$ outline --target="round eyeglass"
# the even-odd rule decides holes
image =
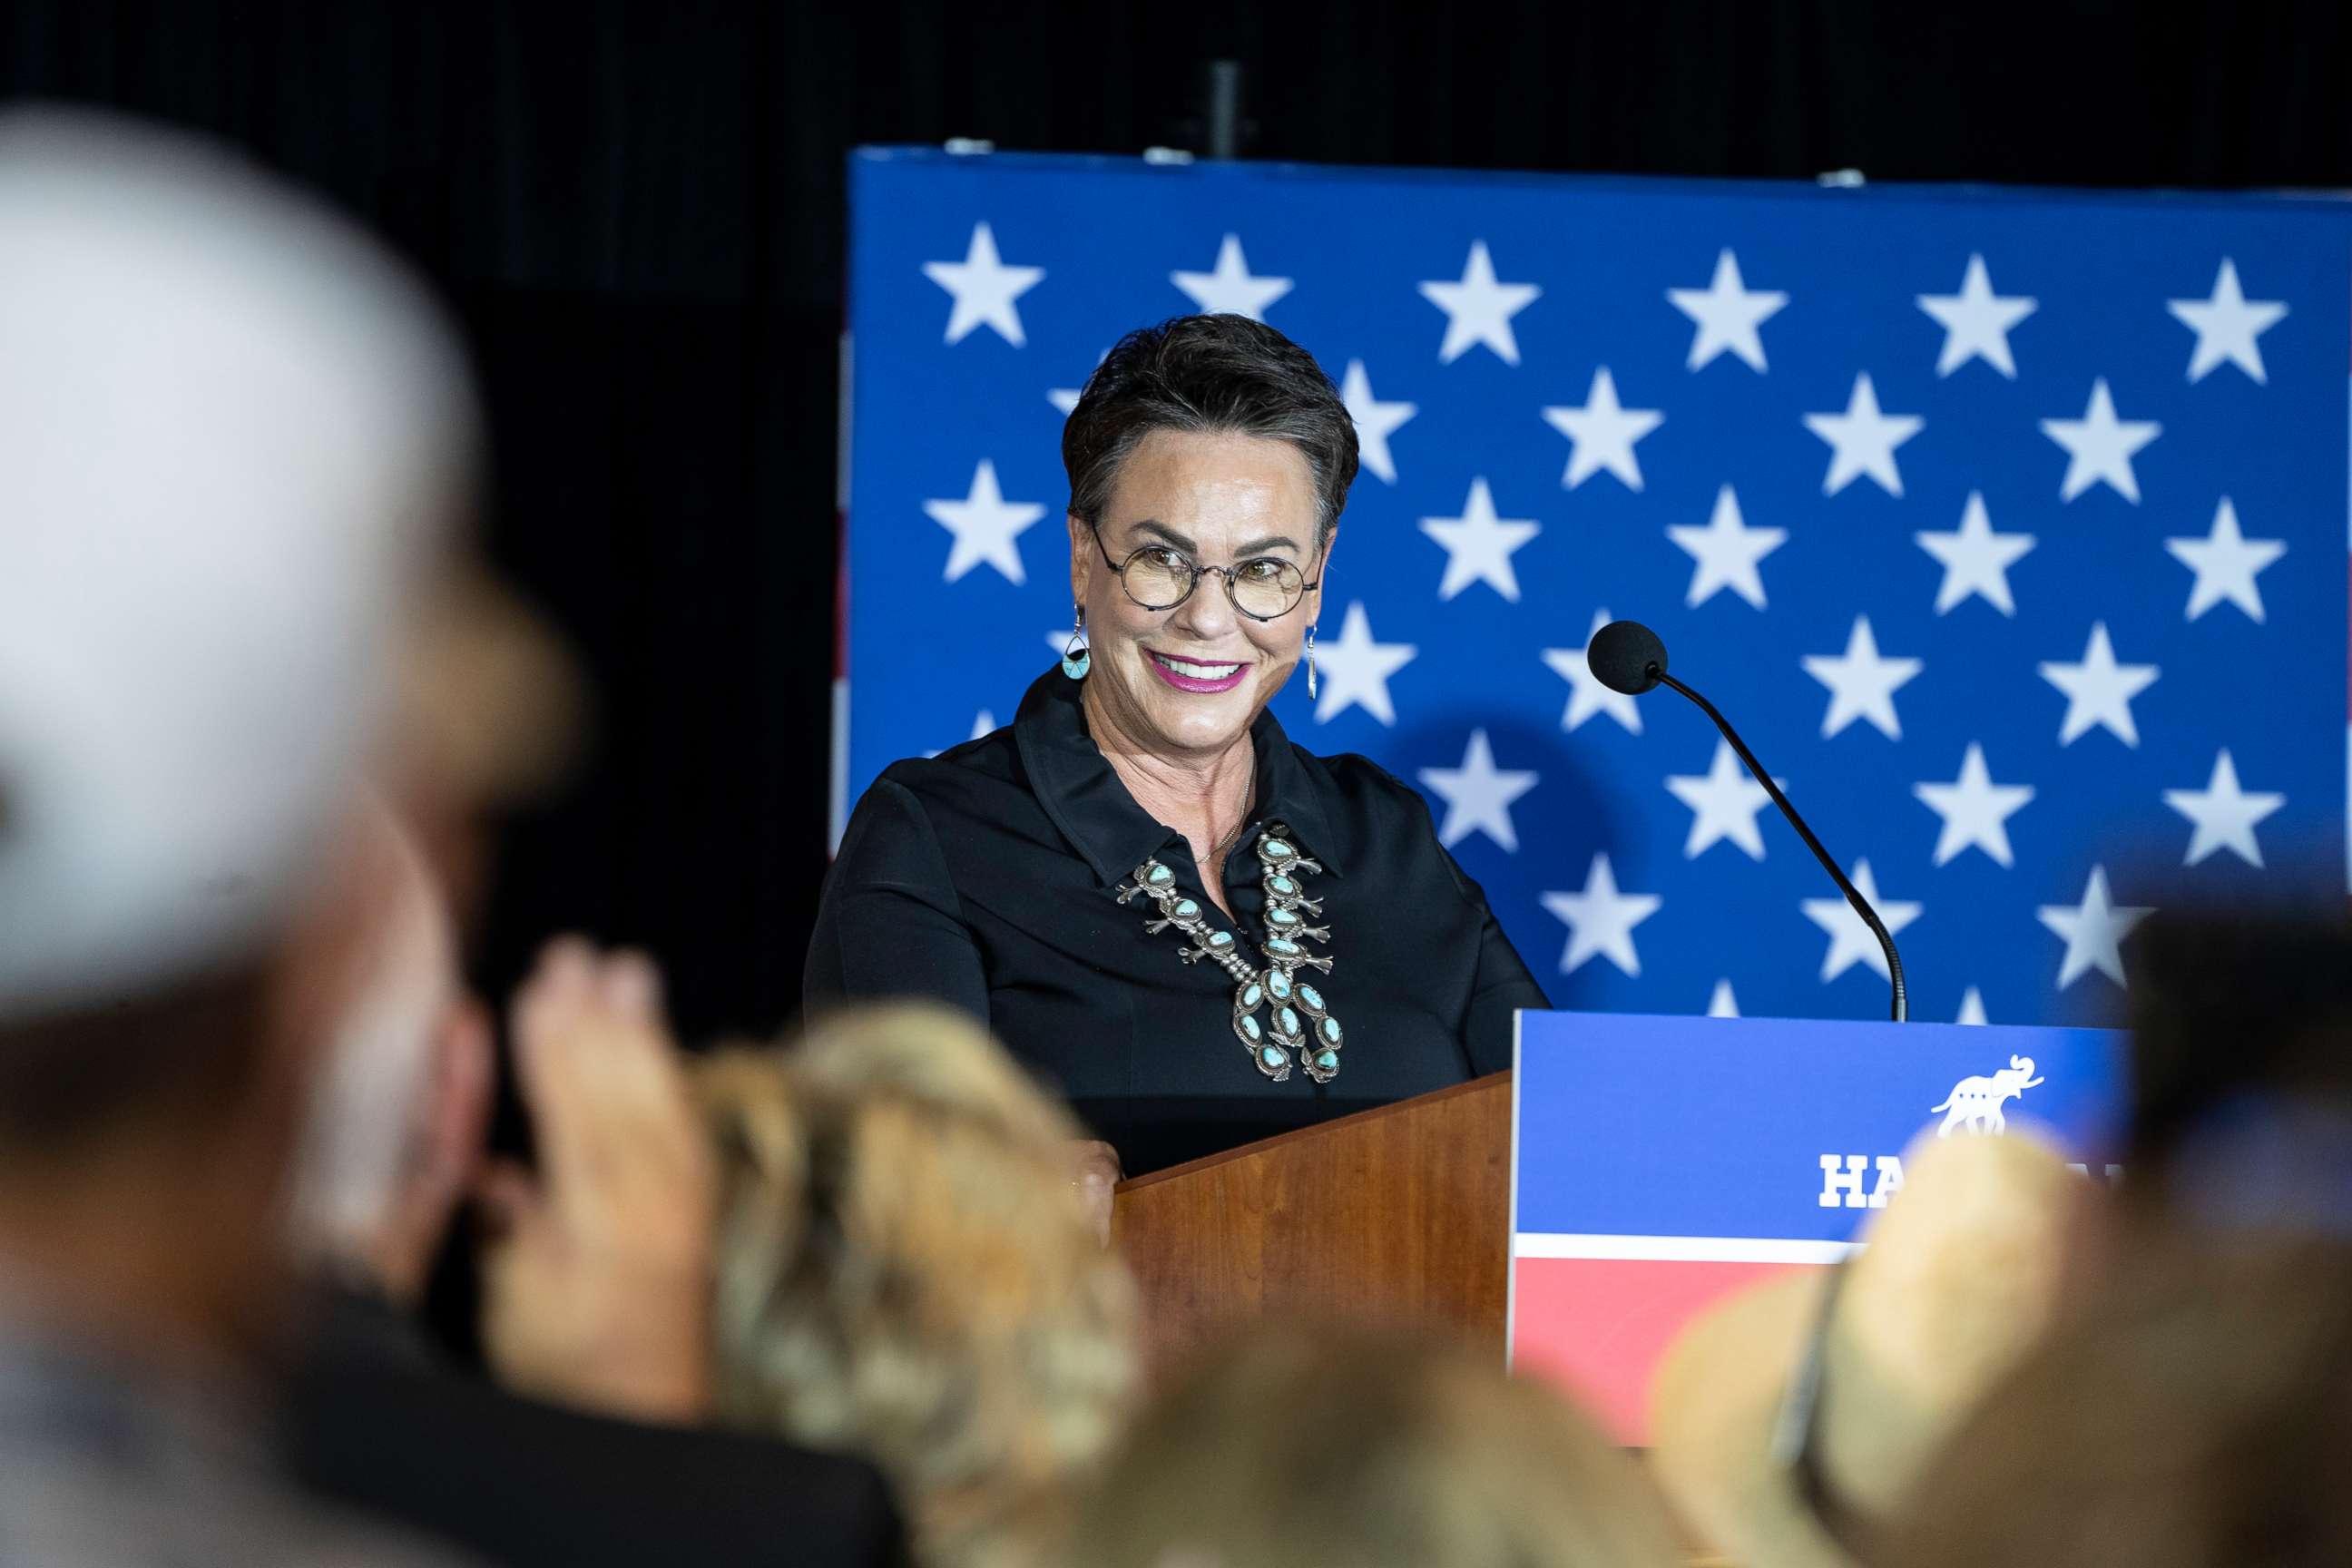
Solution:
[[[1223,576],[1228,599],[1237,613],[1259,621],[1273,621],[1297,607],[1307,591],[1319,587],[1319,580],[1309,582],[1295,563],[1276,556],[1254,557],[1227,567],[1199,564],[1171,545],[1147,542],[1129,552],[1123,561],[1112,561],[1096,523],[1088,523],[1103,558],[1118,577],[1127,598],[1139,606],[1152,611],[1171,610],[1190,599],[1202,575],[1213,573]]]

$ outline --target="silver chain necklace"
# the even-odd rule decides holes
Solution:
[[[1302,966],[1331,972],[1332,956],[1308,953],[1299,943],[1304,938],[1328,942],[1328,927],[1307,924],[1306,914],[1321,915],[1321,900],[1307,897],[1297,878],[1306,871],[1322,872],[1319,863],[1301,856],[1285,823],[1269,821],[1256,846],[1265,901],[1263,969],[1243,957],[1233,933],[1209,928],[1202,901],[1181,892],[1171,869],[1152,858],[1135,868],[1134,880],[1118,889],[1117,899],[1123,905],[1139,894],[1154,901],[1160,916],[1144,928],[1152,935],[1173,926],[1193,944],[1176,955],[1187,964],[1204,959],[1219,963],[1235,982],[1231,1025],[1262,1074],[1278,1083],[1288,1079],[1294,1058],[1317,1083],[1331,1081],[1339,1069],[1344,1031],[1316,986],[1295,976]],[[1257,1016],[1261,1008],[1269,1010],[1265,1022]]]

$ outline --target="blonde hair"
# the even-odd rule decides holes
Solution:
[[[723,1051],[697,1070],[727,1167],[715,1301],[719,1400],[730,1419],[816,1446],[855,1448],[874,1458],[899,1487],[927,1563],[982,1563],[1051,1507],[1057,1483],[1105,1449],[1121,1425],[1137,1383],[1132,1284],[1122,1264],[1099,1245],[1073,1181],[1068,1142],[1081,1131],[973,1022],[943,1008],[898,1005],[838,1014],[790,1052]]]
[[[1072,1568],[1628,1568],[1678,1561],[1669,1518],[1645,1477],[1579,1412],[1549,1390],[1510,1378],[1497,1363],[1445,1342],[1377,1331],[1255,1329],[1235,1350],[1207,1366],[1150,1413],[1078,1510],[1066,1560]]]

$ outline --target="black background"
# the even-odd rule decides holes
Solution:
[[[1004,149],[1136,152],[1151,143],[1199,147],[1203,62],[1242,62],[1252,156],[1315,161],[1799,178],[1849,166],[1888,179],[2139,186],[2352,187],[2352,26],[2343,5],[1851,3],[1382,4],[929,5],[905,0],[766,6],[593,0],[557,5],[357,0],[133,4],[105,0],[9,0],[0,14],[0,92],[103,101],[217,132],[322,192],[384,234],[438,283],[471,333],[497,445],[489,552],[575,640],[602,705],[594,753],[557,797],[512,823],[476,962],[481,980],[501,992],[541,934],[566,925],[649,946],[665,961],[685,1031],[769,1030],[792,1017],[823,865],[836,530],[833,493],[845,151],[856,143],[987,138]]]

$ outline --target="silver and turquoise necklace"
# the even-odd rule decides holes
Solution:
[[[1160,917],[1146,923],[1152,935],[1173,926],[1192,943],[1176,955],[1187,964],[1204,959],[1219,963],[1235,982],[1231,1025],[1262,1074],[1277,1083],[1288,1079],[1294,1059],[1317,1082],[1329,1082],[1339,1072],[1344,1033],[1317,986],[1296,976],[1301,967],[1329,973],[1334,962],[1328,954],[1309,954],[1300,941],[1328,942],[1328,927],[1307,924],[1306,917],[1321,915],[1321,901],[1307,896],[1299,877],[1324,868],[1301,855],[1286,823],[1269,821],[1256,844],[1265,902],[1262,968],[1247,960],[1232,932],[1210,929],[1202,901],[1181,891],[1171,870],[1154,858],[1142,862],[1116,895],[1122,905],[1139,894],[1154,900]]]

